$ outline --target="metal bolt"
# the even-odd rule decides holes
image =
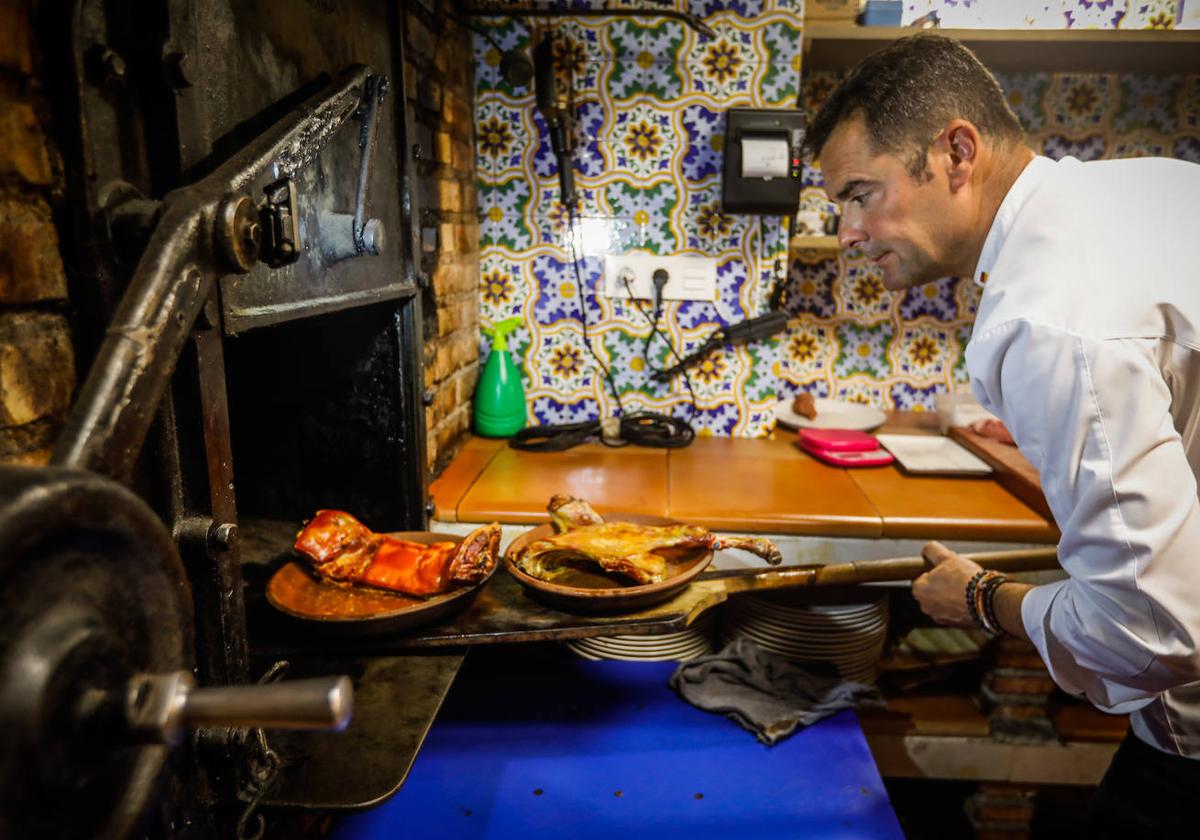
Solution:
[[[364,252],[373,255],[378,255],[383,252],[386,240],[383,222],[377,218],[371,218],[364,223],[362,233],[362,241]]]
[[[126,73],[126,65],[122,57],[106,45],[98,43],[89,48],[87,59],[88,68],[93,80],[100,84],[123,80]]]
[[[436,510],[435,503],[431,500],[426,503],[425,508],[426,515],[431,517],[434,516]]]
[[[230,268],[239,273],[247,273],[258,262],[261,248],[262,228],[258,218],[258,213],[253,203],[248,197],[243,195],[229,198],[219,209],[216,227],[216,237],[223,251]]]
[[[258,248],[261,242],[262,232],[261,225],[257,222],[251,222],[242,226],[240,233],[242,237],[242,242],[245,247],[249,249],[253,249]]]
[[[532,81],[534,74],[534,66],[525,53],[515,49],[504,51],[501,57],[499,67],[501,75],[512,87],[525,87]]]
[[[421,397],[423,405],[427,407],[433,404],[435,394],[433,389],[425,389],[423,392]]]
[[[226,550],[230,550],[235,547],[238,537],[238,528],[236,524],[232,523],[224,523],[213,527],[210,533],[211,539],[216,547]]]
[[[412,145],[412,155],[415,161],[419,161],[422,160],[423,154],[423,149],[421,144],[417,143]]]

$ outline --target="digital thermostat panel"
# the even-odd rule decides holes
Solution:
[[[789,216],[797,212],[801,185],[801,149],[804,137],[804,113],[798,110],[756,109],[730,109],[726,114],[722,187],[722,210],[728,213],[748,213]]]

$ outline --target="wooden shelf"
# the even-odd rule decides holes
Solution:
[[[1102,72],[1200,74],[1200,30],[1149,31],[1145,30],[1037,30],[940,29],[934,31],[963,41],[992,71]],[[843,23],[809,22],[805,27],[803,65],[806,70],[834,70],[851,68],[863,58],[898,38],[914,34],[919,30],[896,27],[865,27]]]
[[[809,249],[832,250],[840,250],[840,245],[837,236],[833,235],[821,236],[798,235],[789,239],[789,245],[790,249]]]

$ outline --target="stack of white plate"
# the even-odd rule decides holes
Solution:
[[[796,663],[825,663],[835,666],[844,679],[873,685],[878,675],[877,667],[887,635],[888,615],[886,595],[859,595],[853,598],[856,603],[814,603],[813,594],[802,592],[778,592],[760,594],[747,594],[730,598],[723,608],[721,635],[723,644],[739,636],[747,636],[766,650]]]
[[[655,661],[688,660],[713,653],[713,637],[714,613],[710,611],[697,619],[693,624],[681,631],[655,635],[615,635],[566,640],[562,643],[582,658],[594,660],[607,659],[637,661]]]

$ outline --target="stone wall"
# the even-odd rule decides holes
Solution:
[[[71,401],[76,379],[74,356],[66,314],[67,284],[51,208],[62,196],[61,164],[49,136],[49,106],[34,75],[37,59],[31,22],[34,0],[11,0],[0,4],[0,461],[44,465]]]
[[[404,5],[408,91],[417,148],[417,198],[421,214],[420,268],[427,281],[423,303],[425,325],[424,344],[428,462],[432,473],[440,472],[470,431],[471,400],[479,370],[478,348],[479,306],[478,300],[479,246],[476,193],[473,110],[474,76],[472,43],[469,30],[446,14],[452,7],[450,0],[424,0]]]

